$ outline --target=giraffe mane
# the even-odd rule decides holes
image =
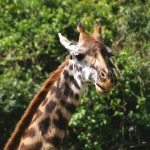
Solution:
[[[14,131],[12,132],[11,136],[8,140],[4,148],[4,150],[15,150],[17,147],[25,130],[29,125],[31,121],[34,114],[38,107],[46,97],[47,94],[50,88],[58,78],[63,70],[64,70],[65,66],[67,66],[69,62],[69,58],[67,58],[49,77],[44,83],[40,90],[34,97],[25,111],[20,120],[17,124]]]

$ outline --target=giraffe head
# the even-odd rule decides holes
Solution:
[[[112,52],[110,48],[104,44],[101,34],[102,28],[100,23],[98,23],[94,26],[94,30],[92,34],[88,34],[85,30],[84,26],[80,23],[77,27],[78,32],[80,33],[79,37],[79,41],[77,43],[73,43],[68,40],[68,39],[64,37],[59,33],[60,42],[61,42],[63,46],[67,49],[72,57],[72,59],[79,67],[80,65],[81,78],[82,82],[87,82],[92,84],[95,85],[96,91],[103,94],[108,92],[111,88],[112,87],[111,76],[109,65],[110,64],[109,59],[110,56],[111,58],[111,52]]]

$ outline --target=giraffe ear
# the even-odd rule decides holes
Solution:
[[[59,39],[61,44],[68,50],[70,54],[74,54],[72,53],[77,50],[77,45],[69,41],[66,37],[62,36],[62,34],[60,33],[58,33]]]

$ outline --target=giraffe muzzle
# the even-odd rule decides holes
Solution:
[[[95,85],[96,91],[100,94],[106,94],[111,90],[113,85],[110,80],[106,80],[100,83],[97,83],[96,81]]]

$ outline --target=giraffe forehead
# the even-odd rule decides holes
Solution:
[[[84,42],[82,43],[86,42],[84,43],[89,42],[87,43],[98,41],[98,42],[102,41],[101,37],[100,39],[95,38],[94,35],[86,32],[81,34],[80,35],[80,42]]]
[[[99,60],[100,56],[102,59],[103,57],[100,51],[101,50],[96,49],[92,49],[94,50],[89,50],[91,51],[87,52],[86,57],[87,57],[87,61],[90,61],[88,62],[93,61]]]
[[[86,59],[88,64],[89,65],[93,67],[97,70],[97,69],[100,70],[102,69],[106,71],[107,72],[108,71],[107,62],[106,62],[104,57],[101,53],[100,50],[96,49],[98,50],[92,51],[90,51],[87,55]]]
[[[96,38],[92,35],[94,34],[85,33],[83,34],[81,34],[79,39],[79,43],[82,42],[80,43],[85,43],[91,45],[89,44],[94,44],[103,43],[103,42],[102,38]]]

